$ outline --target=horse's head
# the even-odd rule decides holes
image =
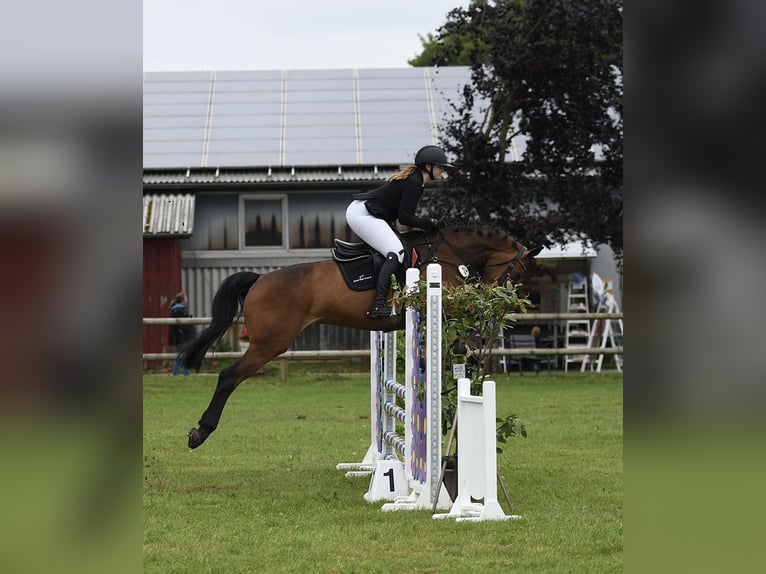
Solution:
[[[529,263],[540,253],[543,247],[541,246],[529,249],[520,242],[509,235],[511,239],[510,244],[499,250],[491,254],[484,267],[484,271],[482,280],[486,283],[493,283],[504,284],[511,280],[515,280],[527,272]]]
[[[509,233],[487,225],[470,225],[466,226],[449,226],[440,231],[440,239],[433,242],[433,247],[429,245],[433,258],[442,263],[455,268],[455,276],[465,278],[464,271],[480,275],[484,283],[504,283],[526,272],[529,263],[543,248],[529,249]],[[445,272],[445,277],[452,275]]]

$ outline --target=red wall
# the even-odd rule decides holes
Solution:
[[[168,317],[171,300],[174,295],[182,289],[181,278],[181,254],[179,238],[149,238],[145,237],[143,241],[143,317]],[[167,338],[168,326],[143,326],[143,352],[147,353],[168,352]]]

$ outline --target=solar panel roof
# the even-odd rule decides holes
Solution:
[[[451,111],[449,101],[457,102],[463,86],[471,75],[468,67],[427,68],[190,72],[145,72],[144,77],[144,168],[165,168],[358,165],[378,165],[408,163],[421,146],[438,142],[440,131]]]

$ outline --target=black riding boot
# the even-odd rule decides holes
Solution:
[[[389,252],[381,268],[377,283],[376,294],[371,308],[367,314],[370,318],[378,318],[391,317],[392,311],[387,305],[387,296],[389,287],[391,283],[391,275],[396,273],[400,264],[396,253]]]

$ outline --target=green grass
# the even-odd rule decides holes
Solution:
[[[276,368],[243,384],[230,398],[218,430],[199,449],[188,451],[185,434],[208,404],[217,377],[210,375],[179,377],[148,375],[144,377],[144,566],[146,572],[345,572],[483,573],[488,572],[621,572],[623,563],[622,506],[623,455],[622,436],[622,375],[566,373],[498,375],[498,416],[513,413],[530,422],[528,438],[511,437],[497,463],[520,521],[469,523],[432,520],[428,511],[386,513],[363,499],[370,480],[345,477],[335,463],[360,461],[369,445],[369,384],[362,364],[352,368],[325,363],[291,365],[287,383],[281,383]],[[499,499],[506,513],[510,512],[499,490]]]

